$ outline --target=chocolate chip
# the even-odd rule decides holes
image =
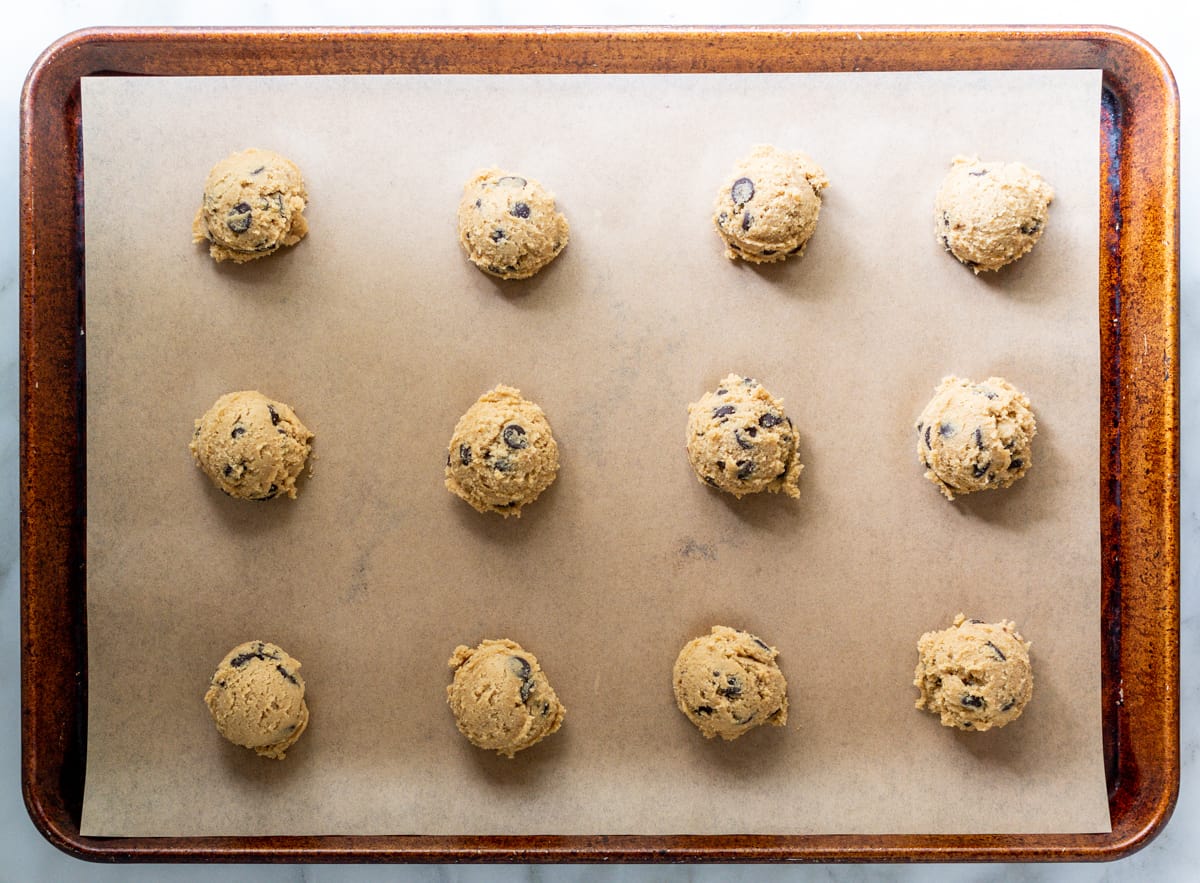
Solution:
[[[273,405],[268,404],[268,409],[271,419],[272,425],[276,425],[280,422],[280,418],[278,414]]]
[[[275,484],[271,484],[268,491],[265,495],[259,497],[253,498],[256,501],[266,501],[274,498],[278,493],[278,486]]]
[[[726,468],[726,464],[724,460],[718,460],[714,463],[718,469],[723,472]]]
[[[771,648],[764,642],[760,639],[752,636],[755,643],[765,650],[770,651]]]
[[[505,238],[505,232],[502,230],[497,228],[489,235],[493,242],[498,242]]]
[[[722,405],[714,409],[713,414],[714,418],[726,416],[733,414],[736,410],[735,405]]]
[[[234,233],[239,234],[246,232],[252,224],[252,210],[250,205],[244,202],[240,202],[229,210],[226,222],[227,227]]]
[[[519,176],[505,176],[498,179],[496,184],[502,186],[522,188],[527,186],[527,180]]]
[[[736,429],[734,431],[734,438],[740,448],[750,450],[753,446],[750,442],[746,441],[743,437],[740,430]]]
[[[1020,458],[1013,458],[1010,463],[1008,467],[1010,471],[1018,469],[1024,466],[1024,461]]]
[[[947,236],[943,235],[941,239],[945,250],[952,251]]]
[[[931,449],[930,433],[933,425],[925,426],[924,438],[927,448]]]
[[[720,396],[724,396],[728,394],[728,390],[724,388],[719,388],[721,389],[716,390],[716,395]]]
[[[943,211],[942,216],[944,226],[949,227],[950,225],[950,221],[947,213]]]
[[[718,695],[723,695],[732,698],[740,697],[743,691],[743,687],[739,679],[734,675],[727,675],[723,684],[719,683],[716,688]]]
[[[757,712],[753,712],[747,718],[739,718],[735,715],[733,719],[736,724],[744,726],[750,724],[757,717]]]
[[[969,171],[967,175],[978,177],[984,176],[990,173],[988,169]]]
[[[961,700],[961,704],[966,707],[982,709],[984,706],[984,701],[983,697],[970,694],[964,694]]]
[[[224,468],[223,473],[227,478],[232,475],[234,467],[230,464],[226,464]]]
[[[507,459],[498,459],[491,464],[493,469],[498,472],[507,473],[512,470],[512,463]]]
[[[1001,661],[1006,661],[1006,657],[1004,653],[992,642],[988,641],[985,645],[991,649]]]
[[[759,253],[763,256],[772,256],[776,254],[776,251],[771,249],[764,249]]]
[[[804,247],[805,243],[801,243],[788,251],[787,254],[792,255],[796,254],[802,251]]]
[[[743,177],[736,180],[733,184],[730,191],[733,202],[740,206],[751,201],[755,193],[755,189],[753,181],[747,177]]]
[[[713,714],[714,710],[711,706],[700,706],[694,709],[694,714],[701,715],[709,715]]]
[[[718,224],[723,225],[727,221],[728,217],[727,212],[721,212],[718,216]]]
[[[754,219],[753,215],[748,212],[744,214],[741,226],[743,231],[749,231]]]
[[[476,208],[480,208],[481,206],[481,199],[476,199],[474,204]]]
[[[746,429],[746,434],[752,438],[756,437],[757,433],[757,427],[751,426]]]
[[[1009,700],[1001,706],[1000,712],[1006,712],[1010,710],[1015,706],[1016,702],[1015,700]]]
[[[710,476],[705,476],[704,478],[705,482],[714,487],[718,486],[716,481]]]
[[[249,173],[251,176],[255,176],[261,173],[265,170],[265,166],[261,166]]]
[[[945,423],[940,423],[938,427],[939,434],[944,438],[954,435],[957,430],[953,424]]]
[[[1035,218],[1026,222],[1020,226],[1020,232],[1025,235],[1032,235],[1040,230],[1042,223],[1040,219]]]
[[[978,478],[983,477],[988,471],[991,465],[990,462],[982,466],[975,464],[972,467],[973,477]]]
[[[528,442],[524,428],[516,424],[509,424],[503,428],[502,433],[503,442],[511,449],[518,450],[523,449],[528,447]]]
[[[735,463],[739,468],[737,475],[738,480],[746,480],[754,473],[756,467],[753,461],[745,460],[740,460]]]
[[[548,715],[550,707],[548,702],[544,702],[542,708],[541,714],[544,716]]]
[[[265,652],[265,647],[261,644],[257,644],[254,651],[237,655],[229,663],[235,668],[242,668],[253,659],[264,660],[279,660],[279,655],[272,653],[269,654]]]
[[[759,419],[758,424],[764,428],[771,428],[778,425],[784,421],[777,415],[768,412],[763,414]]]
[[[235,439],[245,434],[246,430],[244,426],[236,425],[231,432],[231,438]]]
[[[298,681],[291,672],[287,671],[282,665],[277,665],[276,668],[279,673],[287,680],[293,684],[298,685]]]
[[[982,432],[980,427],[977,427],[974,432],[974,438],[977,449],[984,450],[985,448],[982,437]]]
[[[526,203],[520,202],[516,202],[510,210],[510,214],[519,218],[526,219],[530,217],[530,208]]]
[[[740,246],[735,243],[731,242],[727,244],[730,248],[736,251],[741,251]]]
[[[524,658],[517,656],[510,656],[508,662],[508,666],[511,672],[519,678],[526,681],[531,675],[532,671],[529,662]]]
[[[469,466],[472,461],[472,452],[470,446],[466,444],[460,444],[459,452],[460,462],[462,466]]]

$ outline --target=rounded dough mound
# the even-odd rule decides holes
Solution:
[[[914,685],[922,692],[915,707],[939,715],[943,725],[965,730],[981,731],[1003,726],[1019,717],[1032,694],[1033,681],[1028,651],[1030,644],[1023,639],[1012,622],[987,623],[976,619],[968,620],[960,612],[951,628],[924,634],[918,642],[919,661],[915,671]]]
[[[458,212],[459,239],[470,260],[486,273],[504,279],[524,279],[532,276],[552,261],[568,244],[569,226],[564,216],[557,211],[554,196],[537,181],[492,168],[478,172],[465,186]]]
[[[687,450],[691,464],[701,482],[740,497],[765,490],[775,493],[782,492],[794,498],[799,496],[798,482],[803,466],[798,460],[796,435],[791,419],[784,413],[781,400],[777,400],[754,379],[730,373],[722,380],[715,391],[706,393],[698,402],[689,404]]]
[[[242,263],[269,255],[283,246],[293,246],[306,235],[308,228],[302,213],[307,203],[307,193],[299,170],[293,162],[271,151],[253,148],[231,155],[214,166],[207,177],[202,202],[193,222],[193,238],[195,242],[208,241],[210,254],[215,260]]]
[[[282,760],[307,727],[309,712],[304,698],[305,684],[298,671],[302,665],[275,644],[260,641],[242,643],[229,652],[218,666],[204,699],[220,734],[235,744],[252,749],[261,756]]]
[[[951,376],[944,378],[916,423],[918,459],[926,468],[925,477],[938,486],[947,499],[976,491],[1008,487],[1025,475],[1032,463],[1031,443],[1037,430],[1035,417],[1026,396],[1003,378],[991,377],[981,383]]]
[[[189,447],[198,465],[221,491],[235,498],[259,501],[271,499],[281,494],[296,498],[296,480],[302,471],[311,449],[309,441],[313,436],[288,405],[270,399],[256,391],[238,391],[221,396],[195,424],[194,435]]]
[[[520,515],[523,506],[533,501],[554,482],[559,465],[557,445],[543,411],[539,406],[521,397],[519,389],[500,385],[479,398],[459,419],[450,441],[445,472],[445,486],[480,512],[495,512],[503,516]]]
[[[1046,223],[1049,205],[1054,195],[1052,188],[1038,174],[1020,163],[983,163],[976,158],[959,156],[955,159],[936,196],[934,211],[935,234],[943,247],[977,274],[984,270],[997,270],[1027,254],[1041,237]]]
[[[801,254],[816,229],[821,202],[820,193],[829,183],[824,171],[803,152],[787,152],[768,145],[757,145],[749,156],[739,162],[717,193],[713,218],[717,231],[726,244],[726,256],[731,259],[738,258],[755,263],[767,263],[784,260],[790,255]]]
[[[713,626],[710,634],[696,638],[684,646],[675,663],[673,673],[674,691],[678,707],[706,738],[736,739],[753,728],[765,724],[785,726],[787,716],[786,681],[776,662],[777,651],[755,636],[723,626]]]
[[[528,748],[559,729],[566,713],[535,657],[511,640],[485,640],[473,649],[460,644],[448,662],[454,670],[453,682],[447,689],[447,699],[461,733],[474,745],[510,758],[518,751]]]

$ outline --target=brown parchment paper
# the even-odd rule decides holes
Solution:
[[[1098,491],[1098,71],[820,75],[472,76],[229,79],[107,78],[85,80],[89,716],[84,835],[519,833],[1095,832],[1109,830],[1101,747]],[[1012,489],[948,502],[920,475],[913,423],[941,377],[1008,377],[1031,397],[1039,422],[1033,470]],[[1036,692],[1023,718],[999,732],[957,733],[913,707],[916,638],[962,612],[985,619],[1012,618],[1033,645]],[[697,483],[683,453],[686,407],[730,370],[754,375],[785,402],[802,438],[802,498],[728,498]],[[459,414],[498,381],[517,386],[545,409],[562,449],[558,482],[520,520],[480,516],[442,487],[446,444]],[[1032,254],[1001,273],[976,277],[942,251],[932,236],[932,196],[956,153],[1025,161],[1057,189],[1045,236]],[[249,387],[290,403],[314,433],[318,458],[297,499],[252,504],[222,497],[192,464],[187,448],[193,422],[221,393]],[[756,142],[807,150],[830,176],[818,230],[803,259],[758,269],[727,261],[709,219],[716,186]],[[311,235],[297,247],[246,266],[216,265],[189,234],[209,166],[248,145],[277,149],[298,163],[309,186]],[[756,730],[735,743],[706,742],[674,707],[669,673],[680,646],[717,623],[751,630],[779,648],[792,699],[787,727]],[[562,731],[511,761],[475,750],[458,734],[444,700],[452,648],[488,637],[512,637],[537,655],[568,710]],[[573,229],[566,253],[532,281],[501,284],[468,265],[455,238],[455,208],[465,180],[492,163],[540,180],[556,193]],[[304,663],[312,725],[284,763],[259,758],[218,738],[201,698],[217,662],[237,642],[274,640]]]

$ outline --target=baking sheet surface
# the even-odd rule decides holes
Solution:
[[[1098,71],[874,74],[88,79],[83,82],[86,228],[89,702],[84,835],[642,833],[1020,833],[1109,831],[1101,742],[1098,484]],[[920,476],[913,423],[941,377],[1004,375],[1029,395],[1040,423],[1032,471],[1012,489],[947,502]],[[916,638],[962,613],[1014,620],[1033,645],[1035,696],[1021,720],[997,732],[957,733],[913,708]],[[755,376],[785,402],[801,436],[802,497],[726,498],[695,481],[683,450],[686,408],[730,370]],[[447,442],[457,417],[484,391],[503,381],[543,406],[561,447],[557,483],[518,520],[479,515],[441,487]],[[976,277],[933,240],[932,197],[953,155],[1025,161],[1057,190],[1044,237],[1031,255],[999,273]],[[316,466],[296,499],[250,504],[223,497],[193,466],[187,448],[193,421],[223,392],[251,387],[291,404],[315,435]],[[727,261],[709,219],[717,184],[756,142],[809,152],[830,176],[817,233],[803,258],[759,269]],[[295,248],[245,266],[216,265],[189,235],[207,169],[230,152],[252,146],[275,149],[298,163],[308,184],[310,236]],[[757,729],[734,743],[706,742],[674,707],[669,673],[680,646],[717,623],[751,630],[778,648],[791,699],[787,728]],[[510,761],[474,749],[458,735],[443,696],[454,646],[509,636],[537,655],[568,711],[562,731]],[[493,281],[465,262],[453,226],[461,185],[479,168],[495,164],[545,183],[571,222],[571,243],[559,260],[528,282]],[[284,763],[261,759],[217,736],[201,698],[217,662],[237,642],[273,640],[302,662],[313,721]]]

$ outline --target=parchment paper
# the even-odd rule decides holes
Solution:
[[[85,81],[89,717],[84,835],[519,833],[1095,832],[1109,830],[1101,747],[1098,489],[1098,72],[1077,71],[838,75],[95,79]],[[940,378],[1005,376],[1030,395],[1039,421],[1033,470],[1013,488],[948,502],[920,474],[912,425]],[[697,483],[684,456],[685,407],[730,370],[754,375],[785,402],[802,438],[802,498],[728,498]],[[1012,618],[1033,646],[1036,692],[1023,718],[1001,731],[960,734],[913,707],[917,637],[962,613],[985,619]],[[516,386],[545,409],[562,449],[560,479],[520,520],[480,516],[442,487],[446,445],[458,415],[498,381]],[[1025,161],[1057,189],[1045,236],[1032,254],[1001,273],[976,277],[934,242],[930,204],[956,153]],[[290,403],[315,434],[315,471],[296,499],[252,504],[223,497],[192,464],[187,448],[193,421],[222,393],[250,387]],[[709,218],[717,184],[756,142],[807,150],[830,176],[818,230],[803,259],[758,269],[727,261]],[[299,163],[309,187],[311,235],[298,246],[247,266],[216,265],[189,236],[207,169],[229,152],[251,146],[274,148]],[[756,730],[735,743],[706,742],[674,706],[669,675],[680,646],[716,623],[751,630],[779,648],[792,699],[787,727]],[[537,655],[568,710],[562,731],[510,761],[472,748],[457,732],[444,699],[451,650],[487,637],[512,637]],[[556,193],[573,229],[566,253],[530,282],[498,283],[466,263],[453,218],[463,182],[492,163],[540,180]],[[313,719],[284,763],[262,759],[219,738],[200,697],[227,649],[251,638],[278,642],[302,662]]]

